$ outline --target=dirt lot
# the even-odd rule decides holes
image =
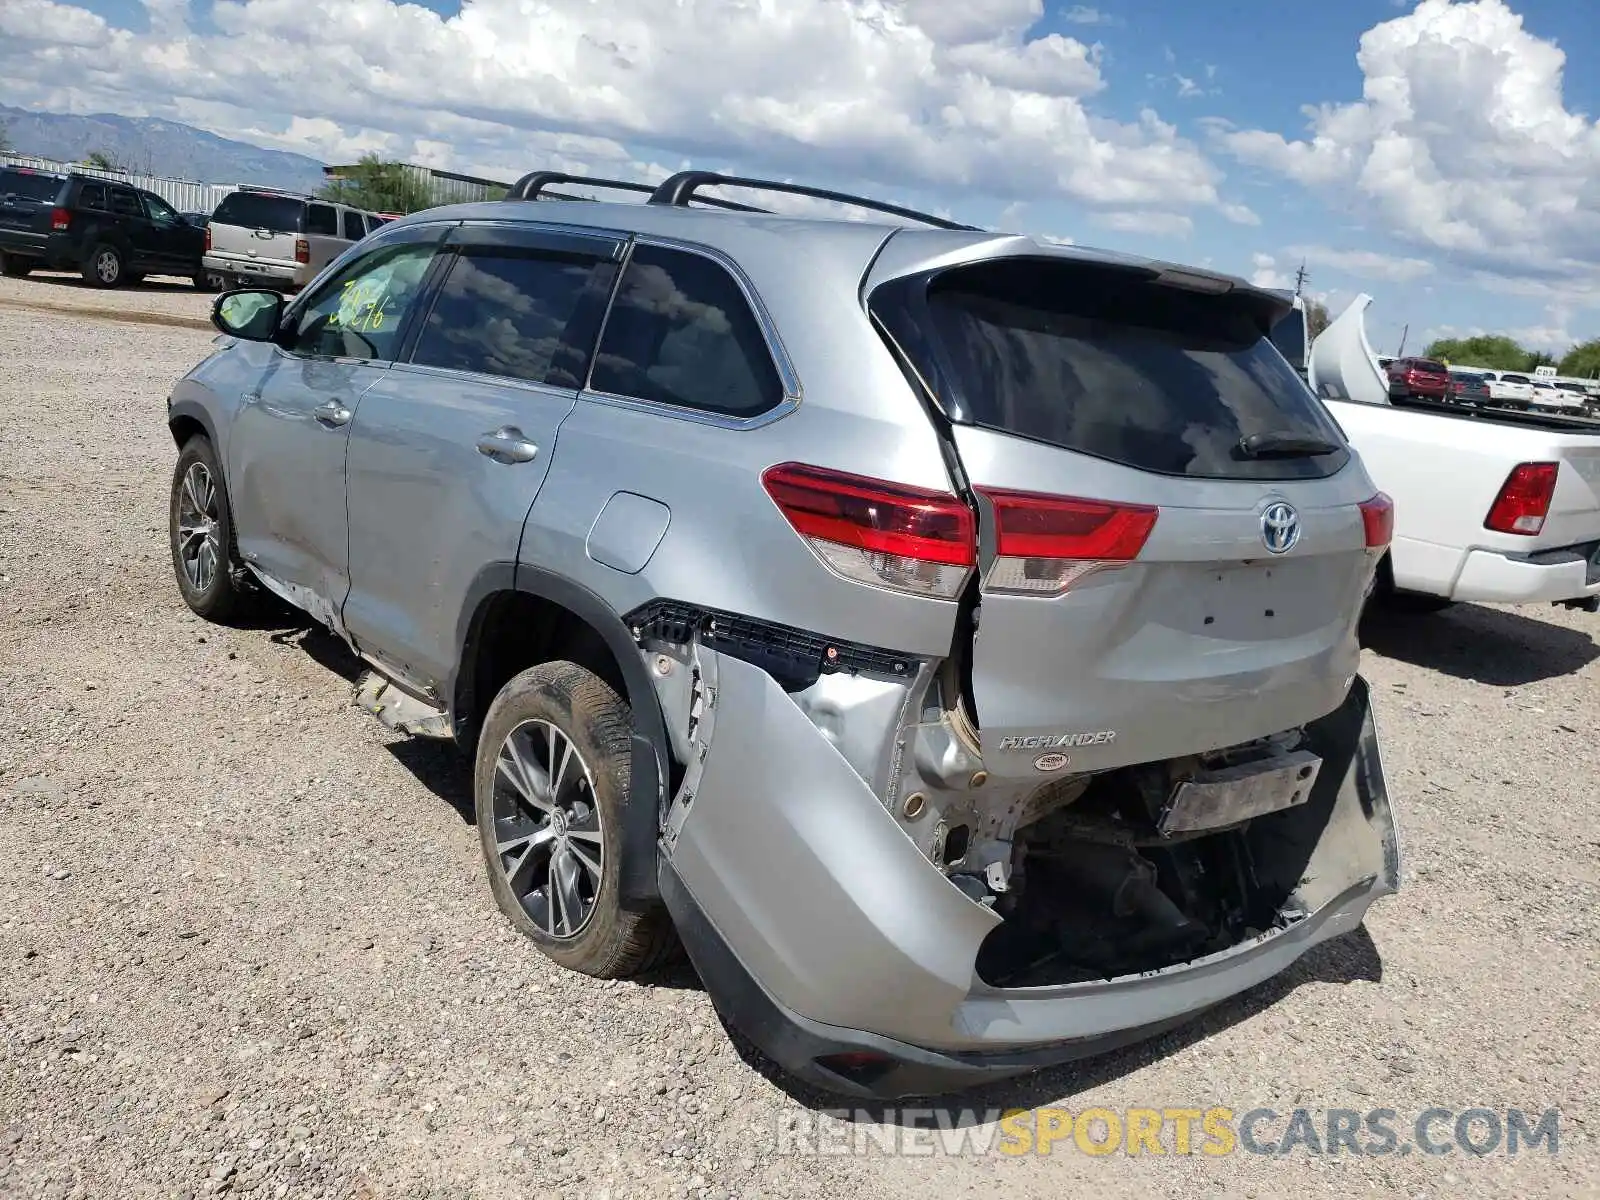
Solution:
[[[327,636],[292,626],[227,631],[201,624],[177,599],[165,535],[172,450],[162,406],[172,380],[209,349],[203,330],[125,323],[27,306],[131,308],[174,317],[203,317],[208,301],[191,291],[102,293],[53,281],[0,282],[0,780],[0,1196],[133,1198],[241,1194],[276,1197],[771,1196],[1300,1196],[1309,1193],[1420,1195],[1600,1195],[1592,1128],[1600,1058],[1597,896],[1600,892],[1599,618],[1544,609],[1522,613],[1474,607],[1387,623],[1367,659],[1404,835],[1405,888],[1355,935],[1313,953],[1288,975],[1158,1042],[963,1099],[969,1106],[1276,1109],[1278,1136],[1291,1109],[1396,1109],[1402,1135],[1425,1108],[1561,1109],[1559,1153],[1338,1156],[1087,1156],[1064,1139],[1051,1154],[803,1156],[780,1153],[779,1121],[810,1109],[735,1051],[689,972],[647,984],[599,984],[552,968],[497,915],[482,875],[463,760],[447,748],[398,740],[349,704],[354,662]]]

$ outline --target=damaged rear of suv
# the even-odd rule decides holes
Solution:
[[[464,407],[484,380],[417,362],[431,335],[463,345],[485,321],[449,329],[457,266],[417,257],[421,293],[371,303],[395,332],[394,362],[346,409],[350,559],[337,589],[276,579],[247,538],[236,570],[318,614],[374,666],[363,701],[395,726],[476,743],[478,817],[493,889],[505,912],[559,963],[600,976],[643,970],[676,931],[724,1018],[787,1070],[830,1091],[875,1096],[929,1095],[1091,1053],[1165,1028],[1280,972],[1314,944],[1359,927],[1369,904],[1398,888],[1398,846],[1357,647],[1356,622],[1393,525],[1388,501],[1268,336],[1285,302],[1232,277],[983,231],[815,189],[687,173],[664,182],[644,205],[530,203],[553,178],[529,176],[503,202],[417,213],[372,236],[371,256],[433,237],[442,255],[557,254],[573,284],[574,313],[545,340],[569,348],[549,437],[504,426],[476,443],[496,490],[516,462],[543,464],[520,505],[509,570],[487,561],[454,607],[450,566],[494,539],[440,526],[452,489],[478,502],[491,490],[457,474],[428,481],[426,508],[396,491],[397,470],[430,458],[427,398]],[[858,202],[892,223],[787,219],[697,195],[704,186],[759,186]],[[371,538],[372,577],[427,563],[427,598],[367,596],[357,546]],[[515,320],[494,327],[503,361],[515,361]],[[239,506],[271,507],[271,491],[239,483]],[[522,244],[518,223],[538,223],[544,242]],[[226,505],[219,539],[234,561]]]

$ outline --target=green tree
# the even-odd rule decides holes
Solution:
[[[1452,365],[1471,366],[1504,371],[1525,371],[1530,369],[1530,352],[1513,339],[1504,335],[1480,335],[1463,339],[1441,339],[1430,343],[1423,352],[1426,357],[1445,360]]]
[[[1305,316],[1308,340],[1315,340],[1331,323],[1331,317],[1325,304],[1318,301],[1307,299],[1305,303]]]
[[[1559,374],[1580,378],[1600,378],[1600,337],[1575,345],[1560,361],[1558,368]]]
[[[1541,365],[1555,365],[1557,359],[1551,354],[1545,351],[1529,352],[1527,364],[1523,369],[1530,372]]]
[[[340,177],[332,179],[318,192],[321,197],[370,211],[408,213],[434,206],[435,201],[426,181],[402,163],[382,161],[374,153],[363,156],[356,165],[344,169]]]
[[[107,151],[97,149],[89,152],[85,157],[84,164],[95,169],[112,171],[119,170],[120,166],[114,157]]]

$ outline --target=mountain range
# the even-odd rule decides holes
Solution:
[[[135,118],[110,114],[74,115],[33,111],[0,105],[0,118],[14,152],[69,162],[81,162],[90,152],[101,151],[126,170],[209,183],[256,184],[309,192],[325,183],[321,162],[300,154],[266,149],[177,122],[154,118]]]

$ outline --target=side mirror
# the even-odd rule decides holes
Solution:
[[[285,306],[285,297],[280,293],[268,290],[233,290],[221,294],[214,303],[212,311],[212,322],[222,333],[248,341],[271,341],[280,324]]]

